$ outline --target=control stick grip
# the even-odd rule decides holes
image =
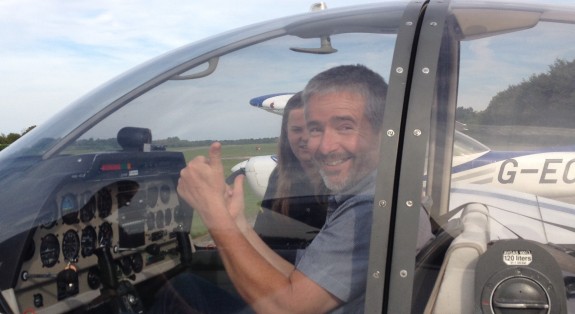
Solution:
[[[179,250],[180,254],[180,260],[182,264],[188,266],[191,264],[192,258],[192,246],[190,238],[188,232],[181,231],[177,231],[179,232],[176,232],[176,237]]]
[[[118,288],[118,279],[116,274],[113,260],[109,246],[103,246],[96,249],[95,253],[98,258],[98,266],[99,266],[101,282],[105,288],[114,289]]]

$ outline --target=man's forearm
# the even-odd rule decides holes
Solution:
[[[289,275],[293,272],[294,267],[266,246],[252,229],[243,232],[234,224],[220,222],[218,228],[210,230],[212,237],[215,242],[227,272],[241,296],[257,311],[275,312],[283,308],[288,309],[291,304],[289,291],[292,291]]]
[[[246,238],[259,254],[267,260],[271,264],[282,273],[286,276],[288,276],[295,270],[295,266],[283,258],[270,248],[261,238],[255,231],[251,226],[243,232]]]

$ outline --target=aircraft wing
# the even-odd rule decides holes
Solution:
[[[269,112],[280,115],[283,115],[283,111],[287,102],[295,93],[277,93],[275,94],[270,94],[257,97],[251,99],[249,104],[255,107],[260,108]]]

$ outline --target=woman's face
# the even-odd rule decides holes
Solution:
[[[307,146],[308,138],[308,134],[305,121],[303,108],[297,108],[299,109],[294,109],[289,113],[287,127],[287,133],[288,141],[293,152],[300,162],[304,162],[311,161],[312,155]]]

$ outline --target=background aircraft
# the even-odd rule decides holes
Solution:
[[[459,184],[486,184],[494,188],[500,188],[529,193],[535,195],[575,203],[575,146],[554,147],[533,151],[495,151],[463,132],[470,130],[464,124],[458,123],[454,139],[451,182]],[[233,167],[232,171],[237,171],[241,169],[245,173],[247,181],[260,197],[264,195],[269,176],[275,167],[277,158],[272,155],[253,157]],[[287,102],[294,93],[275,93],[252,98],[249,103],[253,106],[275,114],[282,115]]]

